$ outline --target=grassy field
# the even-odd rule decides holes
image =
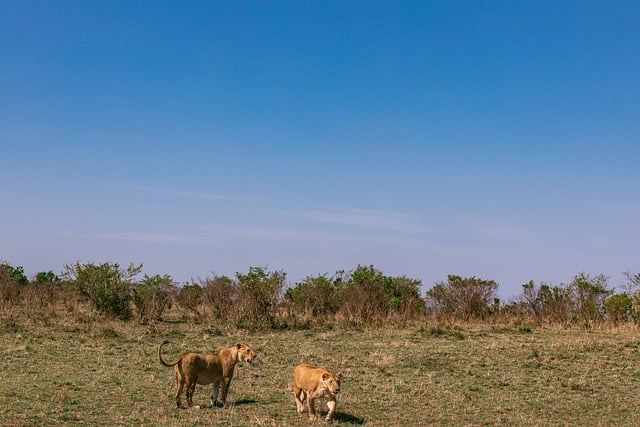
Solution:
[[[318,330],[251,333],[219,330],[215,325],[165,321],[152,327],[103,319],[87,314],[22,314],[4,310],[0,330],[0,425],[9,425],[173,425],[286,426],[323,425],[323,421],[310,422],[296,411],[290,387],[293,368],[302,361],[343,372],[342,391],[338,397],[336,425],[358,424],[384,426],[441,425],[550,425],[637,425],[640,419],[640,334],[635,330],[584,331],[580,330],[523,329],[478,324],[446,328],[428,324],[365,330]],[[208,352],[244,340],[258,352],[258,360],[251,366],[238,366],[229,394],[230,408],[175,409],[173,371],[160,365],[156,355],[158,343],[165,338],[172,342],[164,348],[168,359],[185,350]],[[207,405],[209,387],[197,386],[194,403]]]

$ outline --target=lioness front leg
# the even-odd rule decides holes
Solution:
[[[226,404],[227,393],[230,386],[231,380],[231,378],[223,378],[223,380],[220,384],[221,388],[220,393],[220,399],[222,403],[225,408],[228,407],[227,402]]]
[[[312,396],[307,395],[307,401],[309,412],[309,421],[313,421],[317,419],[317,417],[314,405],[314,399],[310,397]]]
[[[332,420],[335,412],[336,405],[336,401],[334,400],[329,400],[328,402],[327,400],[328,413],[326,417],[325,416],[325,421],[329,422],[330,421]]]

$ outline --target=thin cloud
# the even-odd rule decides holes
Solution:
[[[206,243],[201,239],[191,236],[179,234],[169,234],[146,232],[78,232],[68,230],[64,230],[57,233],[62,237],[70,237],[86,239],[103,240],[114,240],[134,242],[155,243],[163,243],[184,244],[189,245]]]
[[[362,244],[383,243],[391,245],[414,245],[418,243],[415,239],[399,236],[392,237],[387,234],[376,234],[348,232],[333,230],[320,230],[298,229],[287,227],[260,227],[239,225],[235,226],[225,225],[227,226],[201,228],[199,231],[203,233],[210,233],[228,242],[238,241],[243,242],[249,241],[276,242],[294,242],[298,245],[302,243],[307,246],[311,246],[319,244],[352,243]]]
[[[511,243],[528,242],[532,243],[539,241],[541,237],[535,230],[527,228],[522,225],[515,224],[510,221],[494,219],[468,218],[460,221],[458,225],[459,229],[458,235],[470,237],[471,236],[476,240],[491,242]],[[455,235],[451,231],[450,235]]]
[[[148,192],[181,197],[186,198],[194,198],[208,200],[233,201],[247,201],[251,199],[239,196],[235,196],[212,193],[202,192],[187,190],[183,190],[163,189],[145,186],[139,186],[137,190]]]
[[[424,220],[420,217],[416,215],[397,212],[355,209],[343,210],[336,209],[330,210],[294,211],[283,212],[283,215],[305,219],[310,221],[333,224],[391,231],[413,233],[427,233],[436,231],[423,224]]]
[[[272,240],[289,241],[293,240],[316,241],[323,241],[350,240],[353,238],[343,233],[329,233],[321,231],[273,227],[238,226],[227,225],[218,227],[208,227],[200,229],[200,231],[212,233],[218,236],[222,236],[232,238],[236,238],[256,240]]]

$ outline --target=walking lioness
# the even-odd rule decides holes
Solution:
[[[315,420],[317,417],[314,405],[314,399],[323,397],[327,399],[328,412],[324,421],[331,421],[335,413],[336,403],[336,396],[340,390],[341,373],[333,374],[324,368],[320,368],[307,364],[301,364],[294,369],[294,381],[293,385],[295,402],[299,413],[303,412],[303,405],[306,398],[310,420]]]
[[[162,365],[169,367],[174,367],[176,386],[176,393],[175,397],[177,408],[181,407],[181,401],[180,396],[184,387],[186,386],[186,397],[188,406],[193,407],[192,398],[197,384],[205,385],[212,384],[211,395],[211,405],[214,406],[220,389],[220,402],[226,407],[226,397],[233,376],[236,363],[241,362],[252,363],[257,356],[252,348],[248,344],[240,343],[233,346],[221,349],[212,354],[203,354],[187,352],[181,354],[171,362],[164,361],[161,354],[162,347],[170,342],[165,340],[158,347],[158,357]]]

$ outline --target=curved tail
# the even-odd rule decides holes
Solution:
[[[164,340],[158,347],[158,357],[161,364],[167,367],[172,367],[179,363],[181,359],[181,356],[179,356],[171,362],[167,362],[163,360],[161,352],[163,346],[169,343],[169,341],[168,340]]]

